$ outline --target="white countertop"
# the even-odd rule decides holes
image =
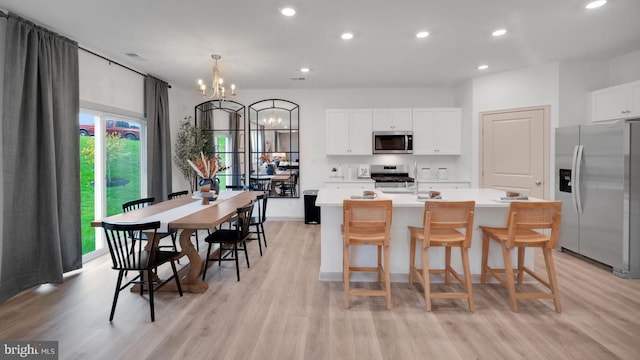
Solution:
[[[375,183],[375,181],[370,178],[360,178],[352,177],[354,178],[340,177],[327,177],[324,182],[333,183]],[[417,179],[416,181],[421,184],[438,183],[470,183],[470,180],[460,179]]]
[[[476,207],[508,207],[509,203],[498,201],[500,197],[505,195],[505,192],[501,190],[476,188],[474,189],[444,189],[440,190],[443,201],[461,201],[474,200],[476,203]],[[343,188],[339,189],[323,188],[319,190],[316,202],[316,206],[339,207],[343,206],[343,200],[348,199],[352,196],[362,195],[363,189],[353,189]],[[377,199],[392,199],[394,207],[424,207],[424,200],[418,200],[416,195],[403,193],[384,193],[378,190],[371,188],[377,195]],[[530,200],[540,200],[532,198]]]
[[[374,184],[374,180],[370,178],[359,178],[355,177],[351,178],[345,177],[327,177],[326,179],[325,177],[325,182],[334,183],[369,183]]]
[[[452,178],[444,179],[432,178],[434,179],[427,179],[419,178],[415,180],[421,184],[426,183],[470,183],[470,180],[462,179],[456,179]]]

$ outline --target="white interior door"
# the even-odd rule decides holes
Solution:
[[[481,128],[481,187],[515,191],[534,197],[548,199],[549,195],[548,182],[549,127],[548,106],[542,107],[486,112],[480,114]]]

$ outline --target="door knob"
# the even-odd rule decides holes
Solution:
[[[543,183],[539,180],[537,181],[535,181],[535,185],[540,185]]]

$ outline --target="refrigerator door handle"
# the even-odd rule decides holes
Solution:
[[[576,184],[576,161],[577,163],[579,145],[575,145],[577,146],[574,146],[571,167],[571,179],[570,179],[573,190],[571,191],[572,203],[575,212],[578,213],[578,209],[576,199],[576,193],[577,189]]]
[[[580,188],[581,190],[580,178],[581,180],[581,167],[583,151],[583,145],[579,145],[575,147],[577,151],[574,154],[574,169],[571,174],[575,174],[572,182],[574,190],[572,193],[574,196],[574,205],[576,210],[578,214],[582,214],[581,193]]]

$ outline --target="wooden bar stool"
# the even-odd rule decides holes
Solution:
[[[561,219],[561,202],[523,202],[512,202],[507,213],[507,228],[499,228],[480,226],[483,232],[481,283],[485,284],[487,279],[487,271],[508,289],[512,310],[517,312],[517,299],[540,298],[554,299],[555,308],[558,313],[562,311],[559,297],[558,286],[552,255],[552,249],[556,247]],[[514,248],[518,248],[518,262],[516,270],[518,284],[522,284],[525,272],[531,276],[543,285],[550,289],[550,293],[543,292],[535,293],[526,293],[516,292],[514,277],[514,270],[511,259],[511,252]],[[540,277],[524,265],[524,252],[526,247],[537,247],[542,248],[548,277],[548,281]],[[494,240],[501,245],[504,261],[504,268],[500,269],[488,267],[488,257],[490,240]],[[545,229],[551,232],[547,235],[538,231]],[[504,278],[498,274],[505,274]]]
[[[474,312],[474,306],[468,252],[471,243],[475,201],[448,202],[444,201],[427,201],[424,206],[423,221],[423,228],[409,226],[410,234],[410,258],[409,283],[413,285],[414,274],[423,286],[427,310],[431,312],[431,298],[458,298],[467,299],[470,311]],[[466,292],[431,292],[429,274],[444,274],[445,284],[449,285],[452,274],[466,290]],[[435,246],[445,247],[445,269],[430,269],[428,259],[428,249]],[[460,247],[464,274],[464,280],[451,266],[451,247]],[[416,248],[419,241],[421,243],[422,269],[417,269],[415,263],[416,259]],[[464,232],[459,231],[464,228]]]
[[[343,275],[345,308],[350,308],[350,295],[379,296],[386,296],[387,308],[391,310],[390,276],[389,271],[390,257],[390,234],[392,215],[392,200],[343,200],[343,224],[341,228],[343,239]],[[350,246],[368,245],[377,247],[377,267],[356,267],[350,265]],[[350,272],[376,272],[378,283],[384,278],[384,290],[350,289]]]

